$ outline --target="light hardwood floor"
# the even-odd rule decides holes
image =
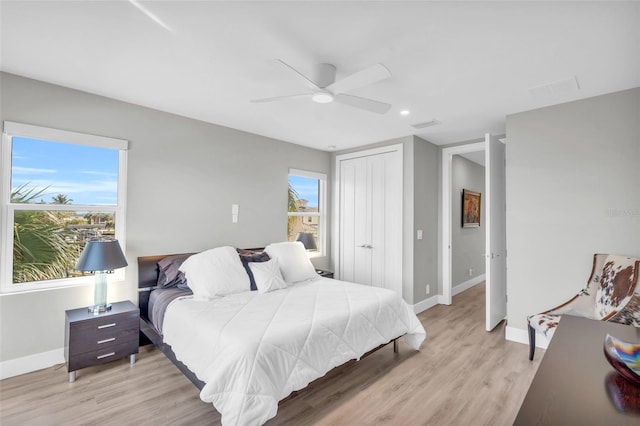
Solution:
[[[280,404],[278,414],[268,425],[298,425],[315,424],[348,425],[511,425],[545,351],[537,350],[535,361],[528,361],[528,346],[504,340],[504,323],[491,333],[484,331],[484,285],[480,284],[456,296],[452,306],[437,306],[419,315],[427,333],[427,339],[419,352],[413,351],[401,342],[399,355],[393,353],[392,344],[357,362],[353,362],[334,370]],[[69,384],[65,366],[61,365],[0,381],[0,422],[3,426],[16,425],[214,425],[220,423],[220,416],[212,406],[199,400],[198,390],[158,351],[148,346],[141,348],[137,363],[131,367],[126,359],[79,371],[77,381]]]

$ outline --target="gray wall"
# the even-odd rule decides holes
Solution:
[[[403,297],[407,303],[414,304],[418,303],[430,296],[437,294],[438,288],[438,196],[440,167],[438,147],[425,140],[414,136],[407,136],[351,149],[339,151],[332,154],[332,168],[335,168],[335,156],[342,154],[396,144],[403,144]],[[417,229],[423,229],[424,240],[419,241],[415,238]],[[431,292],[426,295],[426,284],[431,284]]]
[[[413,232],[411,237],[414,242],[414,250],[413,254],[414,262],[414,304],[419,302],[438,293],[438,277],[439,261],[438,230],[440,174],[440,160],[441,154],[438,147],[425,140],[414,136],[414,217]],[[423,232],[423,240],[417,240],[417,232],[420,228]],[[426,292],[426,284],[430,284],[430,293]]]
[[[486,224],[485,207],[485,171],[484,167],[459,155],[453,155],[452,160],[452,209],[451,213],[452,235],[452,247],[451,251],[452,261],[452,287],[456,286],[485,273],[485,261],[484,254],[486,250],[485,243]],[[466,189],[481,193],[481,214],[480,227],[474,228],[469,227],[463,228],[461,224],[462,208],[462,189]],[[469,268],[473,269],[473,273],[469,275]]]
[[[330,153],[323,152],[102,97],[8,74],[1,73],[1,119],[129,140],[126,253],[129,265],[125,271],[125,282],[110,285],[109,301],[129,299],[136,302],[137,256],[196,251],[221,245],[255,247],[286,239],[287,219],[286,191],[289,167],[326,173],[330,179]],[[0,299],[0,362],[58,349],[64,346],[64,310],[92,304],[92,286],[79,287],[2,295]],[[239,203],[239,223],[231,224],[231,206]],[[313,259],[318,267],[330,267],[328,257]]]
[[[507,274],[509,303],[507,311],[509,327],[526,330],[526,316],[553,307],[573,296],[585,285],[591,270],[593,253],[610,253],[640,256],[640,87],[601,96],[507,116],[506,169],[508,270]]]

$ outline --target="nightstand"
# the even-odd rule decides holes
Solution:
[[[139,335],[139,308],[129,301],[112,303],[112,310],[96,315],[89,312],[86,307],[66,311],[65,344],[65,357],[69,374],[69,382],[74,382],[76,378],[76,370],[99,364],[109,362],[129,355],[131,364],[135,364],[135,355],[138,351]]]
[[[316,269],[316,273],[318,273],[321,277],[334,279],[334,273],[330,271],[328,271]]]

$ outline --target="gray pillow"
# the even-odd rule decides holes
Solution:
[[[157,262],[159,269],[158,281],[157,282],[158,287],[163,288],[177,287],[188,291],[189,289],[185,275],[178,269],[182,264],[192,254],[180,254],[178,255],[172,255],[164,258]]]

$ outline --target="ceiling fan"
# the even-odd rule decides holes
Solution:
[[[379,63],[348,76],[335,82],[336,70],[335,65],[324,63],[317,65],[313,79],[306,76],[279,58],[277,62],[289,70],[306,84],[311,91],[304,93],[250,100],[254,103],[263,103],[298,98],[308,98],[317,103],[329,103],[335,101],[353,107],[380,114],[386,113],[392,105],[382,102],[346,94],[345,92],[359,88],[391,77],[390,71],[383,65]]]

